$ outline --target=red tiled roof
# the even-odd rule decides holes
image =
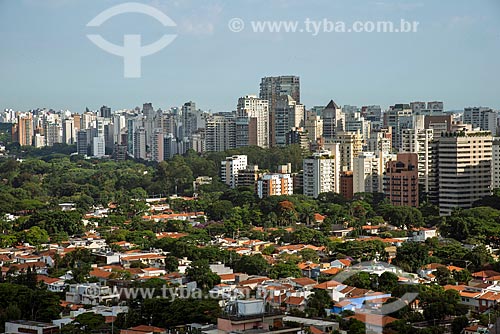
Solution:
[[[352,316],[348,318],[354,318],[366,324],[375,325],[382,325],[382,328],[383,327],[397,320],[398,319],[388,316],[383,316],[375,314],[369,314],[357,313]]]
[[[39,282],[41,281],[45,283],[45,284],[49,284],[54,283],[62,280],[58,278],[47,277],[49,276],[43,275],[36,275],[36,279],[38,283]]]
[[[302,278],[298,278],[292,279],[293,282],[299,285],[304,286],[311,285],[315,285],[317,282],[312,279],[305,277],[300,277]]]
[[[322,289],[325,290],[332,289],[342,284],[338,282],[333,280],[329,280],[331,281],[327,281],[316,285],[312,288],[318,289]]]
[[[94,277],[108,279],[113,273],[111,272],[98,269],[95,269],[91,271],[90,270],[89,275]]]
[[[151,332],[156,333],[165,332],[166,330],[166,329],[153,326],[142,325],[138,325],[140,326],[137,326],[129,328],[131,330],[143,332]]]
[[[298,306],[305,302],[305,298],[303,297],[290,296],[286,302],[287,304],[292,305],[296,305]]]

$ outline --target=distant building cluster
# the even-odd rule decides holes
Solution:
[[[57,143],[76,144],[78,154],[95,157],[111,156],[118,161],[128,157],[159,162],[184,153],[191,149],[199,153],[228,150],[246,146],[277,147],[298,144],[309,156],[304,159],[302,169],[293,174],[290,166],[271,172],[263,172],[249,163],[244,156],[229,157],[221,164],[221,178],[230,188],[244,185],[254,187],[259,197],[288,194],[299,188],[306,195],[315,197],[324,192],[337,192],[348,198],[359,192],[383,192],[393,205],[417,207],[423,198],[439,204],[441,214],[447,215],[456,207],[469,208],[474,201],[490,194],[494,188],[500,188],[500,139],[495,139],[499,132],[499,112],[486,107],[467,107],[461,112],[447,112],[440,101],[401,103],[384,110],[378,105],[357,106],[345,105],[341,107],[331,99],[326,105],[307,108],[301,103],[299,76],[277,76],[261,78],[259,95],[246,95],[237,99],[234,111],[213,113],[201,110],[191,101],[167,110],[155,109],[150,102],[131,110],[113,110],[105,105],[96,111],[87,110],[83,113],[38,109],[27,112],[4,111],[0,116],[0,122],[12,124],[12,140],[23,146],[31,145],[37,147],[52,146]]]

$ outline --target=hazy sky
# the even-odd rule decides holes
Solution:
[[[258,93],[260,78],[264,76],[292,74],[300,76],[302,101],[307,107],[326,104],[331,98],[341,105],[381,104],[384,108],[397,102],[443,100],[447,109],[461,109],[465,106],[480,105],[500,109],[500,0],[416,0],[402,1],[380,0],[355,1],[351,0],[172,0],[137,1],[156,7],[176,22],[177,27],[165,27],[154,19],[143,14],[123,14],[110,19],[99,27],[86,27],[87,23],[104,9],[127,1],[103,0],[0,0],[0,108],[23,110],[39,107],[49,107],[80,112],[87,106],[93,110],[104,104],[114,109],[131,108],[151,101],[155,107],[168,108],[193,99],[201,109],[216,111],[233,110],[239,96]],[[353,21],[380,20],[398,22],[402,19],[419,22],[417,33],[319,33],[316,37],[309,33],[252,33],[250,20],[296,20],[302,22],[307,18],[315,20],[345,21],[349,26]],[[100,34],[114,44],[123,45],[123,34],[142,34],[143,44],[153,43],[165,33],[179,35],[170,45],[155,54],[142,58],[142,77],[137,79],[123,78],[123,58],[105,52],[88,40],[86,34]],[[228,30],[228,21],[236,16],[245,22],[245,29],[237,34]]]

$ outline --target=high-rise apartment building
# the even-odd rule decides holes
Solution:
[[[353,182],[353,193],[360,193],[365,192],[370,193],[383,192],[383,174],[385,169],[384,158],[382,154],[378,156],[372,152],[362,152],[354,159]]]
[[[342,131],[344,127],[343,128],[344,115],[340,107],[331,99],[323,111],[321,116],[323,121],[323,137],[326,142],[331,142],[335,139],[335,135],[338,131]]]
[[[92,138],[92,156],[100,158],[105,156],[105,140],[104,136],[97,136]]]
[[[391,128],[382,128],[375,131],[370,132],[370,136],[366,142],[367,146],[366,151],[373,152],[377,155],[383,154],[386,155],[392,152],[392,135]]]
[[[74,120],[73,118],[68,118],[63,120],[62,127],[62,139],[63,143],[68,144],[70,145],[75,143],[76,132]]]
[[[260,175],[258,165],[248,165],[243,169],[238,170],[236,180],[236,187],[250,187],[254,189],[255,189],[257,181]]]
[[[471,124],[474,128],[478,128],[484,131],[490,131],[493,136],[497,136],[497,131],[498,123],[497,119],[498,117],[498,113],[493,111],[491,108],[481,107],[469,107],[464,109],[463,122],[467,124]]]
[[[165,160],[164,147],[164,140],[165,134],[162,129],[155,129],[153,135],[151,149],[151,157],[153,161],[160,162]]]
[[[286,145],[290,145],[297,144],[304,150],[308,150],[309,148],[309,139],[307,135],[307,132],[301,127],[297,128],[292,128],[287,134],[286,141]]]
[[[358,132],[362,134],[364,140],[368,139],[370,135],[371,129],[371,123],[363,118],[359,112],[350,112],[345,114],[344,119],[345,117],[344,124],[344,130],[347,132]]]
[[[305,124],[304,127],[307,133],[308,138],[310,142],[315,142],[320,138],[323,136],[323,122],[322,118],[314,111],[312,110],[306,112]]]
[[[253,95],[247,95],[247,96],[239,98],[237,107],[236,118],[236,147],[251,146],[258,146],[264,148],[269,147],[269,104],[267,100],[260,99]]]
[[[236,127],[235,118],[233,113],[219,113],[208,116],[205,131],[205,147],[207,152],[217,151],[218,152],[236,148]]]
[[[340,173],[340,193],[345,199],[352,200],[353,198],[354,193],[353,184],[353,172],[351,171],[345,171]]]
[[[386,162],[386,173],[384,177],[384,193],[392,205],[397,206],[404,206],[419,207],[418,170],[418,156],[414,153],[401,153],[397,155],[397,159]]]
[[[191,101],[185,103],[182,107],[182,137],[190,137],[196,132],[201,129],[205,127],[207,113],[206,113],[201,110],[196,108],[195,102]]]
[[[220,172],[222,182],[228,185],[232,188],[234,188],[237,186],[237,182],[238,172],[247,168],[247,155],[235,155],[228,158],[227,156],[225,160],[221,161]]]
[[[293,195],[293,180],[290,174],[286,173],[266,173],[259,178],[257,182],[257,194],[259,198],[269,197],[270,196],[289,195]]]
[[[411,108],[413,113],[416,114],[421,112],[421,111],[426,109],[426,103],[424,102],[411,102],[410,104],[410,108]]]
[[[138,127],[140,128],[136,128],[133,134],[133,155],[135,159],[141,159],[146,160],[147,158],[147,153],[146,148],[147,150],[146,139],[146,130],[142,127]]]
[[[444,133],[433,145],[432,150],[433,156],[432,161],[434,169],[432,173],[434,189],[437,193],[434,197],[438,202],[440,211],[440,215],[449,215],[454,209],[461,208],[471,208],[474,202],[482,198],[491,194],[492,172],[492,137],[490,133],[486,131],[460,131]]]
[[[275,139],[276,138],[275,131],[275,112],[278,102],[279,97],[288,95],[298,104],[300,104],[300,80],[298,76],[293,76],[289,75],[287,76],[265,77],[261,79],[259,98],[269,102],[269,134],[270,146],[276,146]]]
[[[353,171],[354,159],[362,152],[363,144],[363,137],[361,133],[357,132],[337,132],[335,136],[335,142],[339,144],[339,154],[340,171]],[[325,147],[329,147],[327,143]]]
[[[105,118],[111,118],[111,108],[106,106],[102,106],[99,111],[100,111],[99,116]]]
[[[88,130],[84,129],[83,130],[79,130],[77,133],[77,154],[80,155],[84,155],[84,156],[88,154],[88,145],[89,147],[88,138]]]
[[[401,153],[416,153],[418,156],[418,165],[419,181],[422,186],[422,190],[427,194],[429,191],[429,176],[432,163],[431,161],[432,157],[431,152],[431,143],[433,139],[433,129],[418,129],[415,128],[411,129],[402,129],[402,144],[400,150]]]
[[[54,144],[61,143],[62,141],[62,128],[59,122],[59,119],[52,118],[47,120],[46,121],[44,125],[44,131],[46,142],[46,146],[53,146]]]
[[[305,113],[304,105],[298,103],[289,95],[279,96],[274,113],[274,133],[275,135],[274,142],[276,146],[285,146],[286,144],[287,133],[293,128],[298,128],[303,125]]]
[[[21,146],[25,146],[32,145],[32,137],[34,133],[33,122],[33,118],[31,112],[26,114],[19,114],[17,122],[17,140]]]
[[[391,107],[384,115],[384,127],[392,127],[392,147],[399,151],[401,144],[401,130],[407,128],[412,128],[413,124],[412,109],[409,104],[397,104]]]
[[[338,156],[338,149],[336,153],[332,153],[331,151],[324,150],[313,153],[313,155],[303,160],[303,191],[304,195],[316,198],[320,194],[324,192],[334,192],[339,193],[340,189],[340,176]]]
[[[493,141],[492,146],[492,189],[500,189],[500,138],[496,137]]]

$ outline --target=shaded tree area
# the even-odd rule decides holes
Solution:
[[[49,322],[53,319],[57,319],[62,309],[60,305],[59,296],[42,288],[29,287],[28,284],[24,285],[8,283],[0,283],[0,329],[4,330],[4,322],[10,320],[32,320],[45,322]]]
[[[212,323],[216,322],[217,318],[221,313],[221,309],[217,300],[212,298],[202,298],[198,299],[192,298],[177,298],[173,301],[167,298],[152,298],[154,299],[134,300],[129,300],[128,304],[129,308],[128,315],[120,314],[117,318],[115,325],[119,328],[127,328],[147,323],[156,326],[164,328],[170,328],[179,325],[183,325],[187,323]]]

